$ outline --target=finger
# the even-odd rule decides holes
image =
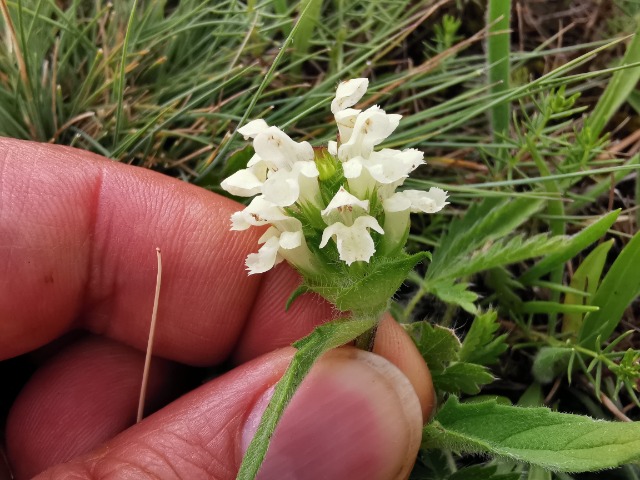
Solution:
[[[374,354],[350,349],[341,349],[330,353],[320,360],[295,396],[276,431],[260,478],[281,478],[290,474],[293,478],[372,479],[406,478],[420,443],[422,420],[418,398],[409,381],[389,362]],[[152,478],[235,478],[243,450],[255,431],[257,421],[271,392],[270,388],[282,374],[291,357],[292,349],[285,349],[259,358],[195,390],[112,440],[92,453],[43,473],[39,479],[86,478],[102,478],[117,470],[119,477]]]
[[[431,375],[429,369],[413,341],[405,330],[388,313],[380,323],[376,336],[373,352],[387,359],[403,372],[410,381],[420,400],[424,423],[429,419],[436,405],[435,393]]]
[[[15,403],[9,416],[6,438],[11,457],[19,477],[28,477],[51,465],[71,459],[75,455],[87,452],[131,425],[135,415],[142,364],[142,353],[108,340],[93,337],[82,341],[50,360],[48,364],[34,375]],[[429,372],[408,335],[394,320],[387,316],[380,325],[374,351],[397,366],[410,381],[420,401],[424,419],[429,418],[435,400]],[[172,385],[175,392],[176,376],[166,363],[155,359],[152,364],[157,374],[148,394],[148,401],[157,404],[166,399],[166,391]]]
[[[90,337],[77,342],[55,357],[35,373],[16,400],[7,418],[6,437],[9,457],[18,478],[29,478],[50,466],[70,460],[76,456],[87,452],[135,423],[144,358],[141,352],[112,341],[97,337]],[[163,359],[153,359],[147,394],[147,407],[151,410],[175,398],[180,392],[184,369]]]
[[[227,357],[236,343],[251,309],[260,283],[260,276],[247,276],[244,267],[244,257],[256,248],[257,232],[229,232],[228,217],[239,208],[236,203],[207,191],[147,170],[107,161],[93,154],[65,147],[0,139],[0,358],[8,358],[42,345],[69,329],[76,318],[92,331],[142,349],[146,346],[155,285],[156,246],[163,251],[163,273],[155,351],[159,355],[182,362],[199,365],[216,363]],[[281,312],[281,305],[267,304],[253,310],[267,317]],[[303,309],[310,296],[299,299],[298,308]],[[311,312],[322,316],[324,310],[311,308]],[[277,331],[286,331],[285,320]],[[315,316],[310,324],[321,320]]]

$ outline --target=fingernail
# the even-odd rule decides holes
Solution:
[[[302,478],[306,480],[322,479],[349,480],[368,479],[399,479],[408,477],[420,445],[422,418],[419,400],[409,381],[393,364],[375,354],[351,348],[343,348],[328,353],[317,363],[292,400],[275,432],[268,452],[257,479],[261,480]],[[242,431],[242,452],[246,451],[273,392],[271,387],[256,403],[247,418]]]

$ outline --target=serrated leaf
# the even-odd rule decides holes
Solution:
[[[567,371],[572,352],[571,348],[559,347],[542,347],[535,356],[532,368],[532,372],[537,381],[544,384],[552,382],[557,378],[564,375]]]
[[[459,354],[460,360],[464,362],[476,363],[482,365],[490,365],[495,364],[502,353],[507,350],[508,346],[505,341],[507,336],[506,334],[495,337],[495,332],[499,329],[499,324],[497,320],[497,313],[494,311],[488,311],[475,317],[471,326],[463,341]]]
[[[428,291],[446,303],[457,305],[466,311],[475,315],[477,312],[477,308],[475,304],[478,298],[477,294],[469,290],[468,291],[469,284],[463,282],[459,283],[455,283],[447,281],[443,281],[429,286]]]
[[[608,253],[613,244],[614,240],[612,239],[597,246],[584,260],[576,270],[571,280],[570,286],[575,289],[589,294],[587,296],[570,293],[565,294],[564,304],[581,305],[591,305],[591,299],[597,290]],[[572,333],[577,335],[582,325],[584,313],[565,313],[563,320],[562,329],[563,333]]]
[[[559,265],[572,258],[584,249],[602,237],[616,220],[620,213],[619,209],[603,216],[595,222],[586,227],[578,233],[568,238],[564,243],[561,248],[556,251],[549,254],[543,259],[532,267],[519,278],[520,282],[524,283],[528,283],[539,278],[544,274],[548,273]]]
[[[329,278],[323,277],[316,279],[307,279],[306,285],[312,290],[318,293],[342,310],[363,313],[371,313],[376,314],[387,309],[389,300],[406,279],[409,272],[414,268],[416,264],[431,256],[427,251],[411,255],[404,254],[393,259],[383,258],[374,259],[371,263],[364,266],[362,274],[354,280],[354,275],[346,275],[342,273],[336,273]]]
[[[463,453],[493,455],[531,464],[555,471],[572,472],[594,471],[614,467],[640,459],[640,422],[609,422],[593,420],[588,417],[554,412],[546,408],[528,408],[500,405],[494,402],[462,404],[453,396],[438,412],[434,419],[423,431],[423,447],[448,449]]]
[[[444,370],[446,366],[453,362],[458,360],[458,354],[461,344],[454,331],[448,328],[437,325],[432,325],[426,321],[421,321],[405,325],[404,327],[413,340],[432,373]]]
[[[427,279],[437,278],[446,273],[451,266],[456,264],[456,259],[476,250],[487,243],[509,235],[543,206],[544,201],[527,198],[508,199],[491,197],[487,197],[480,203],[469,208],[463,218],[452,223],[447,233],[440,243],[440,247],[435,250],[432,262],[427,273]]]
[[[470,254],[459,257],[446,271],[441,273],[439,278],[459,278],[474,274],[478,272],[519,262],[548,254],[562,248],[566,243],[568,237],[562,236],[551,237],[547,234],[540,234],[527,239],[521,235],[487,244]]]
[[[432,372],[432,377],[434,385],[437,391],[442,391],[457,394],[463,393],[469,395],[475,395],[480,392],[482,386],[493,382],[494,377],[486,367],[471,363],[457,362],[451,364],[441,372]]]
[[[294,347],[298,349],[285,373],[276,386],[272,397],[262,417],[257,430],[246,452],[237,476],[237,480],[253,480],[257,473],[266,454],[270,439],[287,405],[317,359],[324,353],[339,346],[346,344],[374,326],[377,320],[373,319],[362,320],[340,319],[316,327],[313,332],[306,337],[294,343]]]
[[[586,315],[581,329],[579,333],[579,343],[588,348],[595,348],[597,338],[600,337],[602,341],[606,341],[611,335],[620,321],[625,310],[640,293],[640,271],[638,259],[640,259],[640,231],[634,236],[621,252],[607,273],[591,301],[592,305],[599,307],[598,311]]]

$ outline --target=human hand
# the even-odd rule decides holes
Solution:
[[[234,202],[188,184],[142,169],[112,162],[89,153],[70,148],[0,139],[0,360],[37,350],[76,328],[91,332],[64,344],[56,354],[46,359],[15,401],[7,419],[6,440],[8,456],[17,479],[28,478],[48,468],[39,478],[53,479],[138,478],[234,478],[272,387],[284,372],[294,350],[286,345],[310,332],[314,326],[333,317],[331,307],[313,294],[300,297],[286,313],[284,303],[300,278],[284,263],[267,274],[249,277],[244,270],[244,257],[255,248],[257,234],[228,232],[228,217],[238,207]],[[395,479],[407,477],[419,446],[421,427],[433,406],[433,391],[428,371],[410,339],[396,323],[387,318],[381,325],[373,354],[345,347],[322,357],[294,398],[277,430],[259,478]],[[151,380],[148,395],[151,404],[162,404],[180,382],[186,365],[198,367],[224,364],[235,368],[189,392],[133,427],[155,288],[156,246],[163,251],[163,274]]]

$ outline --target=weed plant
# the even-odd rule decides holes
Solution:
[[[432,261],[412,272],[393,303],[392,314],[411,332],[432,371],[441,409],[425,433],[425,443],[412,479],[573,479],[552,461],[538,461],[492,438],[468,436],[458,443],[434,430],[439,428],[462,435],[448,411],[462,417],[475,401],[497,399],[471,413],[484,418],[501,414],[503,405],[546,406],[556,410],[623,422],[639,419],[640,357],[637,296],[640,292],[640,248],[637,171],[640,160],[640,51],[639,8],[636,2],[582,2],[588,9],[555,7],[558,14],[541,13],[539,2],[414,1],[278,0],[156,1],[0,0],[0,135],[77,146],[116,160],[157,170],[221,193],[220,181],[241,167],[248,153],[235,129],[254,117],[325,142],[335,134],[327,106],[340,79],[369,77],[374,91],[364,100],[403,114],[403,128],[383,146],[414,147],[426,152],[427,166],[405,185],[422,190],[434,186],[448,189],[453,205],[440,215],[414,219],[410,237],[410,251],[431,250]],[[638,459],[640,432],[634,423],[623,438],[635,438],[635,451],[611,463],[584,458],[566,471],[595,470]],[[627,464],[596,478],[639,479],[640,468]],[[494,458],[464,456],[465,452],[490,454]]]

